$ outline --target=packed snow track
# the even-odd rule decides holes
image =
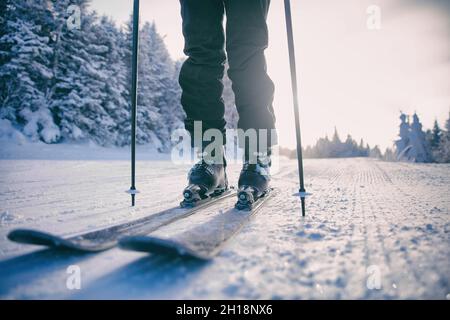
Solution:
[[[68,235],[142,217],[179,204],[189,165],[178,165],[163,159],[138,161],[138,187],[137,206],[131,209],[129,195],[124,192],[129,186],[129,164],[127,160],[48,160],[44,158],[30,160],[0,159],[0,299],[83,299],[100,298],[179,299],[239,298],[250,299],[383,299],[450,299],[450,166],[382,162],[366,159],[305,160],[307,190],[314,194],[307,199],[307,216],[301,218],[299,199],[292,196],[298,189],[296,161],[282,159],[280,168],[273,178],[273,184],[279,191],[227,245],[213,261],[203,262],[170,256],[160,256],[114,249],[97,254],[84,254],[49,250],[41,247],[16,244],[7,240],[8,231],[18,228],[33,228],[61,235]],[[235,199],[228,199],[192,216],[157,230],[154,235],[169,235],[200,227],[233,207]],[[74,269],[80,271],[81,289],[75,289],[68,283]],[[239,164],[228,167],[231,182],[236,184]]]

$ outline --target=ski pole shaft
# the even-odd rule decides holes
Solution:
[[[302,215],[305,216],[306,207],[305,202],[305,196],[306,192],[304,184],[303,157],[302,152],[301,133],[300,128],[299,113],[298,90],[295,55],[294,42],[292,22],[290,0],[284,0],[287,35],[289,56],[290,66],[291,80],[293,99],[294,113],[296,133],[298,169],[299,175],[299,179],[300,187],[299,192],[301,200]]]
[[[131,144],[131,185],[130,192],[132,200],[132,206],[136,205],[135,204],[136,186],[136,168],[135,164],[136,160],[136,125],[137,119],[136,115],[137,111],[137,101],[138,79],[138,57],[139,35],[139,0],[134,0],[133,13],[133,34],[132,57],[132,77],[131,100]]]

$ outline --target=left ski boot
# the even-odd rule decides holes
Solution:
[[[256,163],[252,163],[248,160],[245,160],[240,175],[238,183],[238,200],[235,207],[240,210],[251,210],[255,202],[266,195],[270,190],[270,165],[271,167],[270,153],[262,156],[258,156],[256,159]]]
[[[225,157],[221,156],[223,160],[219,161],[215,161],[208,157],[204,157],[190,169],[188,176],[188,186],[183,191],[184,200],[179,204],[183,207],[192,207],[198,204],[199,201],[212,197],[219,196],[228,190],[228,182],[226,172],[226,162]]]

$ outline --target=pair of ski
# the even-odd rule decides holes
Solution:
[[[210,260],[220,252],[225,242],[241,229],[252,215],[256,214],[265,202],[274,195],[272,190],[252,203],[248,210],[239,210],[235,208],[217,215],[206,226],[197,226],[173,238],[168,238],[152,236],[151,233],[162,227],[181,219],[185,218],[233,196],[237,194],[235,189],[230,189],[219,195],[200,200],[192,207],[176,207],[152,214],[136,220],[67,237],[63,237],[31,229],[16,229],[8,234],[8,238],[12,241],[25,244],[43,245],[50,248],[61,249],[83,252],[98,252],[110,249],[117,246],[128,250],[162,254],[172,254],[204,260]]]

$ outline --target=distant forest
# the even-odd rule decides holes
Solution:
[[[353,139],[351,135],[347,135],[347,137],[343,142],[340,137],[337,129],[336,128],[334,134],[331,139],[327,136],[318,140],[315,145],[304,148],[303,152],[304,158],[335,158],[358,157],[367,157],[382,158],[382,153],[378,146],[372,148],[367,144],[365,144],[363,138],[358,142]],[[281,154],[291,158],[296,158],[296,151],[286,148],[281,147],[280,152]]]
[[[383,152],[376,146],[372,148],[362,140],[358,143],[349,134],[344,142],[341,140],[336,128],[332,138],[325,137],[318,140],[315,145],[304,148],[303,153],[305,158],[334,158],[357,157],[370,157],[390,161],[402,161],[422,163],[450,163],[450,113],[444,129],[441,128],[436,120],[432,129],[424,131],[418,115],[414,114],[411,121],[408,115],[401,113],[400,117],[401,123],[399,129],[399,137],[394,143],[393,148],[388,148]],[[288,148],[280,148],[280,154],[292,158],[296,158],[296,151]]]

